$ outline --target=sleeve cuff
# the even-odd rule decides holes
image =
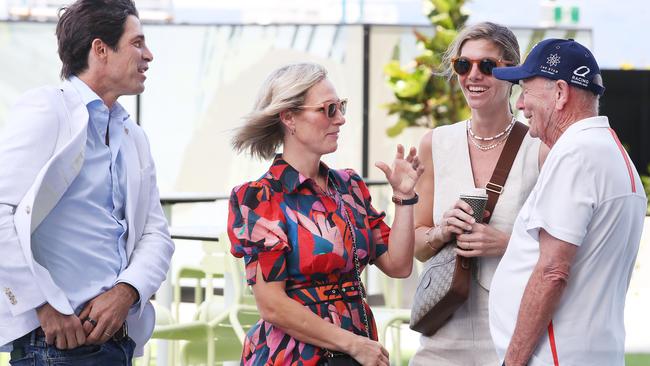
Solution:
[[[570,243],[579,247],[584,238],[584,232],[582,235],[565,229],[554,226],[552,226],[543,220],[541,219],[532,219],[527,226],[526,231],[538,241],[539,235],[539,230],[543,229],[549,234],[557,239]]]
[[[151,296],[143,296],[143,292],[138,286],[134,284],[134,281],[128,280],[128,276],[124,276],[125,272],[124,271],[120,277],[117,280],[114,285],[114,286],[120,283],[124,283],[130,285],[136,292],[138,296],[138,301],[130,306],[131,310],[136,309],[137,311],[137,316],[140,317],[145,308],[147,301],[143,301],[143,297],[147,299]]]
[[[131,303],[131,308],[136,308],[140,307],[142,297],[139,290],[131,283],[126,281],[118,281],[116,284],[116,285],[122,283],[123,283],[131,287],[135,292],[137,297],[138,297],[137,301],[132,304]]]

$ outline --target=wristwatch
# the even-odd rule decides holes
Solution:
[[[414,196],[414,197],[408,199],[404,199],[394,196],[392,196],[392,202],[396,204],[397,205],[412,205],[418,202],[419,198],[419,197],[416,192]]]

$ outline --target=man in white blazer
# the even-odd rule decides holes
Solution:
[[[78,0],[63,11],[56,29],[64,83],[59,87],[42,87],[28,92],[20,98],[10,114],[8,124],[0,140],[0,346],[11,351],[12,365],[40,365],[60,359],[74,365],[130,365],[132,356],[140,354],[153,329],[155,315],[149,300],[165,278],[174,249],[159,200],[154,166],[146,136],[117,102],[118,96],[140,94],[144,89],[145,73],[153,57],[146,45],[137,11],[131,0]]]

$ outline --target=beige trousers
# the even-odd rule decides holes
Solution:
[[[488,298],[489,292],[480,286],[473,277],[469,298],[466,303],[459,308],[444,326],[431,337],[420,336],[420,347],[410,362],[410,366],[500,366],[489,331],[488,310]]]

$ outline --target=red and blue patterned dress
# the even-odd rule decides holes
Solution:
[[[353,240],[339,201],[343,198],[351,225],[355,232],[357,252],[361,269],[386,252],[390,229],[384,222],[384,213],[377,212],[372,206],[368,189],[360,176],[351,170],[332,170],[320,162],[320,173],[327,177],[327,186],[332,193],[328,194],[319,188],[313,180],[303,176],[278,155],[267,173],[260,179],[234,188],[230,198],[228,233],[232,244],[231,252],[235,257],[244,257],[248,284],[255,285],[258,263],[265,281],[286,281],[286,294],[324,319],[359,335],[367,335],[361,310],[362,303],[366,310],[372,339],[377,339],[376,327],[369,307],[358,295],[358,290],[348,286],[354,281]],[[261,320],[246,334],[241,365],[316,365],[326,351],[315,346],[298,341],[270,323]]]

